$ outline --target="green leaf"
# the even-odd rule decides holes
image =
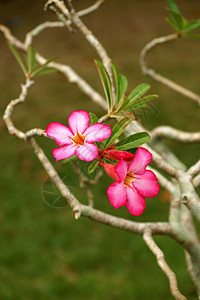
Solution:
[[[32,76],[30,77],[34,77],[48,74],[53,73],[59,71],[55,68],[47,68],[40,70],[36,70]]]
[[[131,119],[127,118],[125,118],[121,120],[113,127],[112,132],[112,134],[108,139],[105,145],[105,148],[108,148],[111,144],[115,142],[118,137],[123,133],[124,129],[128,126],[131,121]]]
[[[167,17],[165,18],[168,23],[177,31],[179,30],[178,26],[177,25],[173,20],[174,19],[169,18],[171,17]]]
[[[109,76],[104,66],[100,61],[96,60],[95,59],[95,63],[101,80],[104,90],[104,91],[106,95],[107,102],[108,104],[109,112],[111,112],[113,108],[113,101],[112,90],[111,81]]]
[[[93,113],[89,112],[90,120],[90,125],[97,123],[98,123],[98,119],[96,115]]]
[[[180,14],[179,8],[178,7],[176,3],[172,0],[168,0],[168,5],[169,9],[174,11]]]
[[[158,98],[158,95],[149,95],[147,96],[142,98],[133,103],[132,105],[127,108],[128,111],[132,111],[138,109],[147,105],[147,101],[148,102],[150,101]]]
[[[170,15],[174,20],[177,25],[179,31],[181,32],[183,28],[184,22],[186,21],[180,14],[173,10],[169,10],[169,13]]]
[[[189,32],[200,28],[200,20],[196,20],[196,21],[194,20],[192,21],[188,21],[186,27],[184,28],[184,32]]]
[[[95,159],[90,165],[88,168],[88,172],[89,174],[93,173],[98,166],[99,164],[99,160],[97,159]]]
[[[125,95],[127,89],[128,83],[127,78],[123,75],[119,75],[119,100],[121,99],[123,95]]]
[[[111,61],[111,64],[113,72],[115,78],[116,90],[116,100],[115,104],[117,105],[118,104],[120,100],[119,95],[119,74],[116,66],[113,61],[112,63]]]
[[[150,89],[150,85],[145,83],[143,83],[139,85],[130,93],[128,97],[130,100],[129,104],[125,106],[128,107],[132,106],[133,103],[140,98]]]
[[[123,95],[118,104],[116,108],[116,110],[117,112],[123,110],[123,108],[127,106],[129,104],[130,100],[131,99],[129,99],[124,95]]]
[[[30,75],[35,68],[36,64],[36,50],[34,46],[33,45],[29,45],[26,56],[27,65],[28,69],[28,72]]]
[[[129,136],[124,139],[116,144],[115,143],[116,149],[117,150],[123,151],[138,147],[139,146],[149,141],[150,137],[148,133],[146,132],[141,132]]]
[[[8,42],[8,45],[11,51],[15,57],[20,66],[24,73],[26,77],[27,74],[27,71],[25,67],[21,57],[20,56],[19,52],[17,50],[12,44]]]
[[[39,68],[37,68],[33,73],[32,71],[32,76],[30,77],[34,77],[35,75],[35,74],[44,69],[48,66],[49,63],[54,61],[58,58],[53,58],[51,59],[47,61],[45,61],[47,62],[39,66]],[[54,69],[53,67],[52,69]]]

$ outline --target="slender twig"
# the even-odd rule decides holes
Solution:
[[[154,241],[152,237],[152,233],[150,229],[146,229],[143,235],[143,238],[145,242],[149,248],[157,258],[157,262],[161,269],[166,275],[169,281],[171,294],[176,298],[174,299],[182,300],[186,300],[186,297],[181,294],[178,288],[176,276],[175,274],[168,265],[165,260],[164,254]]]
[[[155,80],[160,82],[175,91],[181,94],[186,97],[187,97],[196,102],[200,105],[200,96],[193,92],[185,88],[171,80],[157,73],[152,69],[149,69],[146,64],[146,56],[149,51],[156,46],[167,42],[175,40],[179,37],[179,33],[175,33],[169,35],[154,39],[150,42],[142,49],[140,57],[140,61],[141,67],[143,74],[146,74],[150,76]]]
[[[103,4],[104,0],[99,0],[97,1],[92,5],[89,7],[78,12],[77,13],[78,16],[81,17],[89,14],[95,11],[96,10]]]
[[[66,7],[63,1],[57,0],[51,0],[47,2],[45,6],[51,9],[54,7],[58,8],[62,13],[65,16],[72,22],[83,35],[85,38],[89,43],[95,50],[99,56],[106,68],[112,81],[111,61],[107,53],[107,52],[103,46],[94,34],[88,28],[83,22],[80,18],[80,16],[76,13],[74,8],[73,7],[71,1],[70,3],[71,11]],[[112,85],[112,86],[114,90],[114,85]]]
[[[158,127],[157,127],[151,131],[151,137],[154,138],[166,138],[174,140],[179,142],[186,143],[193,143],[200,142],[200,132],[186,132],[173,128],[169,126],[160,126]]]

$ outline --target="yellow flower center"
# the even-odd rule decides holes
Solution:
[[[74,146],[80,145],[84,145],[85,140],[85,136],[77,132],[78,133],[74,134],[76,135],[71,138],[73,142]]]
[[[130,186],[132,182],[134,179],[134,177],[133,172],[128,172],[124,180],[124,185],[126,185]]]

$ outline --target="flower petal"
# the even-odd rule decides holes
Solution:
[[[106,173],[112,178],[117,181],[119,181],[118,175],[117,175],[115,170],[116,166],[112,164],[107,164],[101,163],[102,166],[104,166],[105,170]]]
[[[149,170],[147,170],[143,173],[145,174],[139,175],[135,174],[134,177],[132,184],[141,195],[145,197],[153,197],[157,195],[160,189],[157,178],[153,172]]]
[[[58,122],[50,122],[47,127],[45,133],[48,135],[46,136],[52,137],[59,146],[66,144],[72,144],[72,140],[69,138],[73,136],[72,131],[71,133],[70,129]]]
[[[76,154],[80,160],[89,161],[91,161],[95,159],[96,158],[97,158],[98,153],[98,149],[96,145],[91,144],[87,143],[83,144],[85,145],[79,147],[79,148],[76,149]]]
[[[129,173],[130,171],[137,174],[142,174],[144,173],[147,166],[152,160],[152,154],[147,150],[143,148],[139,147],[136,152],[134,158],[130,161],[128,171]]]
[[[67,145],[65,146],[53,149],[52,153],[54,158],[56,158],[56,161],[69,158],[70,157],[74,155],[75,153],[76,148],[72,145]]]
[[[108,152],[108,156],[111,160],[116,159],[114,160],[119,160],[123,159],[124,160],[129,161],[135,156],[131,153],[126,151],[113,150],[109,150]]]
[[[145,202],[145,198],[143,197],[133,189],[129,187],[127,187],[127,197],[126,206],[129,212],[133,215],[138,216],[142,214],[144,209],[146,208]]]
[[[123,181],[125,178],[127,174],[127,170],[128,166],[127,167],[127,162],[123,160],[120,160],[116,165],[116,166],[115,170],[117,175],[118,175],[120,181]]]
[[[90,119],[89,113],[85,111],[81,110],[79,111],[73,111],[70,115],[68,119],[69,126],[74,135],[75,135],[77,131],[82,134],[83,134],[86,129],[89,125]]]
[[[84,134],[86,138],[86,142],[92,143],[98,141],[96,142],[100,142],[108,138],[112,133],[112,131],[109,125],[107,125],[99,123],[96,123],[88,127],[84,133]]]
[[[126,201],[126,189],[123,183],[114,182],[108,187],[107,192],[108,197],[111,205],[117,209],[117,208],[122,206],[125,205]]]

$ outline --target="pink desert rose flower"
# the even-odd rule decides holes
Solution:
[[[136,152],[133,158],[127,166],[127,161],[122,160],[117,163],[115,167],[115,171],[112,166],[109,171],[109,173],[107,169],[106,171],[110,176],[116,180],[116,181],[109,186],[107,190],[107,194],[110,202],[113,207],[117,208],[125,205],[129,212],[133,215],[137,216],[141,215],[143,211],[146,207],[145,202],[145,197],[153,197],[157,195],[159,191],[159,185],[157,179],[155,175],[152,171],[146,169],[147,165],[152,161],[152,156],[150,152],[143,148],[139,147]]]
[[[68,119],[69,128],[62,124],[58,122],[53,122],[48,125],[45,132],[50,137],[54,139],[58,146],[63,146],[58,148],[53,149],[52,153],[56,160],[56,161],[69,158],[75,154],[81,160],[87,161],[91,161],[97,158],[98,152],[98,147],[93,142],[100,142],[107,138],[111,135],[112,131],[109,125],[105,125],[100,123],[96,123],[90,126],[89,125],[90,121],[90,117],[88,112],[81,110],[79,111],[73,111],[70,115]]]

